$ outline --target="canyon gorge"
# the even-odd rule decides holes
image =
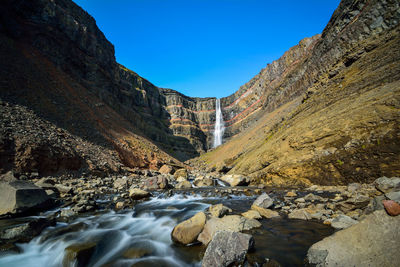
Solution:
[[[1,0],[0,9],[0,266],[310,266],[397,266],[399,261],[400,193],[400,3],[396,0],[341,0],[322,33],[302,39],[279,58],[269,63],[256,75],[230,95],[222,98],[187,96],[173,89],[159,87],[116,61],[114,47],[98,27],[94,18],[71,0]]]

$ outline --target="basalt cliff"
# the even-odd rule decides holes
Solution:
[[[190,163],[208,168],[250,175],[254,182],[281,184],[344,183],[355,180],[364,182],[383,175],[400,175],[399,113],[400,43],[399,31],[400,9],[398,1],[356,0],[342,0],[322,34],[303,39],[280,58],[268,65],[257,75],[233,94],[220,100],[225,124],[224,144],[211,152],[215,119],[215,98],[198,98],[186,96],[171,89],[160,88],[115,61],[113,46],[98,28],[94,19],[70,0],[3,0],[0,5],[0,55],[1,59],[0,110],[0,172],[52,174],[67,172],[102,174],[127,171],[133,168],[159,168],[163,165],[184,166],[183,161],[203,155]]]

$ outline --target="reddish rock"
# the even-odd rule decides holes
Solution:
[[[388,214],[392,216],[396,216],[400,214],[400,204],[399,204],[392,200],[384,200],[383,203],[385,209]]]

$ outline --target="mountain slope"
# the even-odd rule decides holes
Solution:
[[[399,111],[400,105],[399,90],[400,70],[399,3],[395,1],[388,1],[384,4],[379,1],[342,1],[320,38],[303,64],[304,74],[308,79],[299,85],[300,96],[282,106],[263,114],[251,129],[242,133],[214,151],[207,153],[200,158],[210,166],[230,165],[234,168],[229,173],[239,173],[250,174],[255,181],[276,184],[306,184],[312,183],[328,184],[347,183],[353,181],[369,182],[375,178],[384,175],[400,175]],[[295,76],[291,73],[282,79],[286,86],[277,88],[275,92],[280,93],[283,89],[297,87]]]

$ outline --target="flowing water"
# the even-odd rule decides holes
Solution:
[[[214,132],[214,141],[213,146],[214,148],[222,144],[222,140],[225,128],[224,126],[224,122],[221,109],[220,103],[220,99],[217,98],[216,101],[216,118]]]
[[[233,196],[222,198],[191,196],[181,194],[166,198],[160,196],[136,205],[133,209],[121,212],[107,211],[97,214],[82,216],[68,223],[59,223],[54,227],[48,228],[39,236],[28,243],[18,245],[20,252],[1,252],[0,257],[0,266],[14,267],[37,266],[62,266],[66,248],[72,245],[96,244],[94,251],[87,261],[87,266],[200,266],[205,247],[198,245],[186,247],[176,245],[171,242],[170,234],[174,226],[179,222],[189,218],[196,213],[205,209],[212,204],[221,203],[233,209],[236,214],[249,209],[255,197],[239,196]],[[279,219],[277,220],[262,220],[263,227],[250,231],[255,238],[256,248],[249,256],[250,262],[263,262],[266,258],[276,260],[284,266],[302,265],[306,252],[310,245],[332,233],[332,228],[319,223],[294,220]]]

